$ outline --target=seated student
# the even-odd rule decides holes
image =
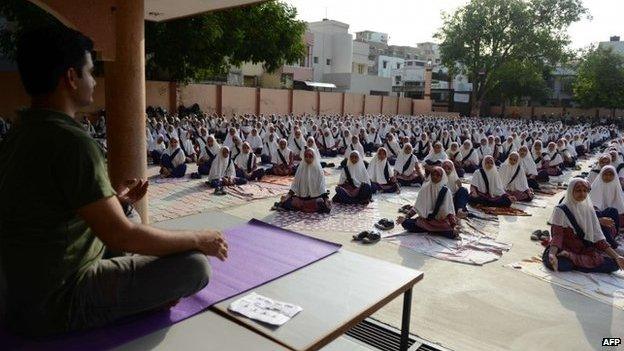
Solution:
[[[270,170],[271,174],[279,176],[289,176],[294,175],[296,170],[294,162],[294,154],[291,149],[287,147],[287,143],[286,139],[281,138],[279,142],[278,147],[272,155],[271,160],[273,166]]]
[[[192,133],[189,131],[185,131],[187,132],[183,132],[185,137],[182,142],[180,146],[185,156],[185,162],[188,163],[193,163],[197,161],[197,156],[195,151],[195,147],[192,140]]]
[[[524,145],[519,148],[518,153],[519,157],[519,161],[522,165],[524,171],[526,175],[528,185],[534,190],[539,190],[540,188],[538,181],[548,181],[549,177],[545,170],[538,172],[537,167],[533,159],[530,155],[527,147],[528,146]]]
[[[367,152],[372,152],[376,150],[383,145],[378,131],[373,127],[371,127],[369,132],[367,133],[366,134],[366,145],[365,149],[367,149]]]
[[[156,139],[156,140],[150,147],[150,155],[152,159],[153,164],[156,165],[160,165],[160,162],[163,154],[166,149],[166,147],[163,136],[159,134]]]
[[[554,142],[550,142],[548,145],[547,151],[545,155],[545,160],[543,161],[543,165],[544,169],[548,172],[549,176],[559,176],[563,174],[562,169],[564,160],[561,154],[557,151],[557,146]]]
[[[416,154],[417,157],[422,160],[424,158],[430,153],[431,149],[431,144],[428,137],[427,133],[423,132],[415,146]]]
[[[440,166],[442,162],[448,158],[446,153],[443,148],[442,143],[436,142],[433,147],[430,153],[424,158],[423,162],[425,163],[425,167],[426,173],[429,173],[433,167]]]
[[[160,165],[161,165],[160,174],[166,177],[170,177],[179,178],[183,177],[186,173],[187,167],[186,163],[186,159],[178,143],[178,139],[174,137],[170,139],[170,144],[168,149],[162,154]]]
[[[348,147],[351,141],[351,134],[349,130],[345,130],[340,133],[339,139],[338,137],[337,142],[337,148],[338,154],[345,154]]]
[[[459,177],[463,177],[465,173],[461,167],[461,163],[463,158],[463,156],[458,143],[456,142],[451,142],[449,147],[446,151],[448,159],[453,162],[454,165],[457,173]]]
[[[215,136],[209,135],[206,140],[206,144],[200,151],[200,156],[197,162],[198,168],[197,174],[202,175],[208,175],[210,171],[211,167],[213,161],[220,151],[220,145],[216,141]]]
[[[224,146],[220,150],[219,154],[212,163],[209,175],[206,184],[213,188],[218,189],[227,186],[247,184],[247,180],[236,176],[236,168],[232,159],[230,151],[228,147]]]
[[[483,166],[474,173],[471,183],[469,203],[474,206],[477,205],[482,205],[490,207],[510,207],[514,199],[508,195],[505,191],[493,158],[492,156],[486,156],[483,161]]]
[[[401,151],[401,147],[392,133],[388,133],[386,136],[383,146],[389,151],[388,159],[389,159],[390,164],[394,166],[397,159]]]
[[[587,151],[583,142],[580,135],[579,134],[575,134],[572,142],[572,146],[574,147],[577,154],[577,157],[583,157],[586,155]]]
[[[562,166],[563,167],[570,168],[574,168],[576,165],[576,160],[574,154],[571,153],[570,150],[567,145],[567,141],[563,138],[557,141],[556,148],[559,153],[563,159]]]
[[[597,162],[596,163],[591,169],[587,177],[587,181],[591,184],[593,183],[602,169],[603,168],[609,165],[611,165],[611,159],[610,155],[606,154],[604,154],[599,157]]]
[[[345,161],[343,161],[343,163],[349,158],[352,151],[358,151],[359,155],[363,156],[365,154],[363,145],[360,142],[360,140],[358,136],[351,136],[351,141],[347,146],[346,150],[344,154]]]
[[[398,156],[394,166],[395,176],[400,185],[405,186],[411,186],[417,184],[421,184],[424,182],[425,178],[420,168],[417,158],[413,153],[412,145],[410,143],[406,143]]]
[[[617,254],[605,239],[601,225],[603,219],[599,219],[588,196],[590,186],[587,181],[579,178],[573,178],[570,182],[564,199],[560,205],[556,206],[550,219],[552,238],[548,246],[544,251],[542,258],[543,263],[548,269],[558,271],[566,271],[577,270],[583,272],[610,273],[624,268],[624,258]]]
[[[333,137],[329,128],[325,128],[325,129],[321,134],[319,142],[319,148],[320,154],[324,157],[336,157],[338,154],[335,141]]]
[[[507,194],[519,201],[524,202],[529,202],[533,200],[534,196],[532,189],[529,187],[525,171],[519,160],[519,154],[516,152],[511,152],[505,162],[501,166],[499,172],[501,180]]]
[[[447,177],[447,186],[451,192],[453,196],[453,202],[455,209],[458,213],[461,212],[467,212],[466,206],[469,201],[469,193],[467,189],[463,186],[461,181],[458,175],[455,170],[454,163],[449,160],[444,160],[442,165]]]
[[[478,169],[479,165],[479,157],[477,151],[473,147],[471,140],[465,140],[460,150],[462,154],[462,158],[461,163],[459,168],[456,164],[456,169],[462,169],[466,173],[474,173]]]
[[[297,128],[294,132],[289,138],[288,147],[294,153],[294,157],[295,161],[301,161],[300,155],[305,149],[305,144],[306,142],[302,134],[301,130]]]
[[[245,142],[242,146],[242,151],[234,160],[236,171],[236,177],[247,179],[245,180],[250,181],[260,180],[265,174],[265,170],[257,167],[256,160],[256,155],[252,151],[251,147],[249,143]]]
[[[502,150],[500,156],[497,160],[502,163],[503,161],[504,163],[507,158],[512,152],[517,151],[516,148],[516,144],[513,137],[509,136],[503,144],[502,142],[501,148]]]
[[[278,145],[276,140],[276,136],[273,132],[269,133],[265,142],[264,141],[264,146],[262,150],[261,159],[262,164],[268,164],[272,163],[272,156],[276,154],[275,153],[279,146]]]
[[[619,229],[624,226],[624,195],[622,191],[622,187],[616,175],[616,170],[613,166],[609,165],[602,168],[598,176],[591,185],[591,190],[589,194],[590,199],[596,211],[596,215],[600,218],[607,218],[611,219],[612,223],[607,230],[603,229],[606,239],[613,248],[617,248],[618,244],[614,239],[619,233]]]
[[[228,147],[229,150],[233,149],[234,145],[234,139],[235,137],[239,137],[239,133],[236,128],[232,127],[227,130],[227,136],[226,134],[225,139],[223,142],[223,146]]]
[[[262,139],[258,133],[258,131],[256,128],[252,128],[251,131],[246,140],[249,144],[254,153],[258,156],[262,155],[263,147],[263,143]]]
[[[298,168],[290,190],[287,195],[282,197],[279,203],[275,204],[273,209],[281,209],[289,211],[299,211],[307,213],[330,213],[331,209],[331,202],[329,201],[324,174],[319,161],[318,156],[314,150],[310,149],[306,149],[303,153],[304,157]]]
[[[400,188],[396,178],[394,175],[394,169],[389,163],[387,157],[387,151],[381,146],[377,151],[376,155],[372,158],[367,168],[368,173],[371,180],[371,184],[373,192],[374,193],[380,192],[385,193],[400,192]]]
[[[445,172],[441,167],[432,167],[430,179],[424,184],[417,197],[415,205],[406,217],[401,216],[397,218],[396,222],[409,232],[420,233],[429,233],[446,237],[452,239],[456,239],[460,236],[456,229],[457,221],[452,194],[446,185],[447,179]],[[415,219],[410,218],[417,214],[419,216]]]
[[[232,159],[235,159],[242,151],[242,142],[241,138],[237,135],[236,135],[232,137],[232,142],[233,146],[230,148],[232,156]]]
[[[352,151],[349,156],[345,165],[342,169],[338,184],[336,187],[336,194],[332,200],[333,202],[347,204],[359,204],[366,205],[372,201],[372,190],[370,178],[362,159],[358,151]]]

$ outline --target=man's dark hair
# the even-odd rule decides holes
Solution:
[[[79,76],[82,77],[82,69],[86,63],[85,53],[93,51],[93,41],[78,31],[62,26],[49,26],[36,29],[23,34],[18,41],[16,59],[22,82],[28,94],[34,96],[48,94],[54,91],[58,85],[60,78],[66,73],[69,68],[74,68]]]

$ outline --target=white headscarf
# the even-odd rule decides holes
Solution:
[[[447,162],[452,166],[452,170],[450,174],[446,174],[447,180],[447,186],[451,191],[454,195],[460,188],[457,184],[458,179],[459,181],[459,177],[457,173],[453,162],[449,160],[445,160],[443,164]]]
[[[255,155],[251,150],[247,152],[244,151],[244,147],[241,147],[241,153],[238,154],[235,159],[234,162],[237,167],[245,171],[245,172],[249,172],[248,167],[248,163],[251,156],[252,161],[251,162],[251,166],[253,167]],[[249,145],[246,141],[245,144]]]
[[[442,174],[442,178],[438,183],[434,183],[431,179],[426,182],[420,190],[417,197],[414,208],[419,215],[421,217],[425,218],[434,211],[437,198],[443,186],[447,185],[447,175],[441,167],[436,167],[434,171],[440,171]],[[452,193],[449,188],[446,194],[438,213],[436,219],[446,218],[450,214],[455,214],[455,210],[453,202]]]
[[[406,148],[411,147],[411,143],[406,143],[402,150],[398,151],[398,155],[395,164],[394,169],[400,174],[407,176],[411,175],[415,171],[417,163],[417,156],[412,153],[413,152],[406,153]],[[403,168],[404,168],[407,162],[409,162],[409,164],[406,168],[405,172],[403,172]]]
[[[598,210],[602,211],[608,208],[616,208],[619,214],[624,213],[624,196],[621,185],[619,181],[615,167],[609,165],[602,168],[602,169],[592,184],[589,196],[593,204]],[[602,178],[603,173],[608,170],[612,171],[615,177],[611,182],[605,183]]]
[[[566,205],[574,217],[580,228],[584,231],[585,235],[584,239],[593,243],[606,239],[605,238],[595,211],[588,195],[586,199],[580,202],[575,200],[573,194],[574,188],[579,184],[583,184],[588,187],[590,187],[586,180],[579,178],[573,178],[569,183],[565,197],[561,204]],[[561,208],[555,207],[549,222],[553,225],[574,229],[572,225]]]
[[[363,183],[370,185],[371,180],[369,175],[364,165],[362,157],[358,151],[351,151],[346,163],[346,166],[351,176],[353,183],[354,187],[359,187]],[[343,168],[338,184],[344,184],[347,180],[345,171]],[[358,162],[355,164],[351,163],[350,156],[352,154],[356,154],[358,157]]]
[[[388,176],[391,177],[394,175],[394,170],[388,162],[387,151],[386,152],[386,157],[384,160],[380,160],[377,154],[372,158],[370,162],[367,170],[369,174],[371,181],[383,185],[387,184],[387,180],[386,180],[384,172],[387,167],[388,171]],[[383,148],[379,148],[381,149],[386,150]]]
[[[185,163],[186,159],[185,155],[183,151],[178,144],[178,145],[175,149],[171,146],[169,146],[163,153],[171,157],[179,148],[179,151],[174,158],[171,159],[171,162],[174,167],[178,167],[180,165]]]
[[[429,161],[434,162],[443,161],[447,159],[448,157],[446,153],[443,148],[443,146],[440,151],[440,152],[435,153],[435,146],[436,145],[432,146],[430,151],[428,155],[425,157],[423,161]],[[440,144],[442,147],[442,144],[438,142],[435,144]]]
[[[314,158],[313,162],[309,164],[304,160],[299,165],[290,189],[294,192],[296,196],[305,198],[310,197],[315,198],[325,194],[327,190],[324,173],[322,169],[316,152],[312,151]]]
[[[471,184],[477,188],[479,192],[487,194],[489,193],[490,196],[497,197],[505,194],[505,191],[497,169],[495,164],[489,171],[485,169],[485,166],[482,166],[489,183],[489,192],[484,181],[480,171],[478,170],[474,173]],[[485,159],[494,157],[490,156],[486,156],[484,159],[483,164],[485,163]]]
[[[364,155],[364,149],[362,145],[359,141],[359,138],[357,144],[353,144],[352,141],[347,144],[345,151],[345,158],[348,158],[352,151],[357,151],[362,158]]]
[[[230,151],[228,147],[223,146],[213,162],[212,163],[208,178],[210,181],[215,180],[220,180],[225,177],[234,178],[236,177],[235,169],[234,164],[230,157],[231,156]],[[223,158],[222,151],[220,151],[224,149],[228,150],[228,156],[224,157]]]
[[[519,191],[523,192],[528,190],[529,188],[525,172],[520,161],[519,156],[516,152],[512,152],[509,156],[501,166],[499,172],[502,183],[506,190],[511,191]],[[515,165],[511,165],[510,160],[511,155],[514,155],[518,156],[518,161]],[[520,169],[517,175],[513,181],[511,180],[515,173],[518,168]]]
[[[283,156],[285,161],[287,165],[289,161],[292,150],[287,146],[283,149],[282,150],[278,143],[278,146],[274,151],[273,155],[271,157],[271,162],[278,165],[284,164],[279,154],[277,153],[279,153]],[[283,140],[285,139],[280,139]]]
[[[527,152],[527,154],[523,157],[519,156],[519,162],[521,163],[526,175],[531,175],[536,176],[537,174],[537,167],[534,161],[529,152]]]

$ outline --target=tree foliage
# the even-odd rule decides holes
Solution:
[[[262,63],[269,72],[274,71],[286,63],[294,63],[304,57],[306,49],[303,39],[307,24],[296,19],[297,12],[295,8],[279,1],[268,1],[260,4],[214,12],[166,22],[145,22],[146,73],[149,78],[187,82],[227,73],[231,65],[237,66],[245,62]],[[1,0],[0,5],[0,16],[4,16],[8,22],[0,28],[0,50],[10,58],[14,55],[16,39],[23,31],[44,25],[62,25],[56,19],[28,1],[20,0]]]
[[[539,67],[564,61],[567,57],[566,47],[569,42],[567,27],[588,13],[581,0],[471,0],[468,4],[451,14],[443,14],[443,26],[436,34],[436,38],[441,41],[440,48],[443,64],[447,67],[454,67],[459,73],[466,74],[473,84],[472,103],[472,114],[476,115],[483,99],[496,87],[501,85],[497,80],[504,75],[497,71],[510,61]]]
[[[517,103],[523,98],[528,98],[532,100],[539,100],[545,98],[549,91],[546,81],[550,67],[540,67],[529,62],[523,61],[513,60],[504,63],[497,69],[493,72],[491,77],[492,85],[488,92],[486,98],[491,101],[496,101],[502,104],[509,102]]]
[[[613,52],[611,48],[606,49],[602,48],[592,48],[583,56],[578,68],[576,80],[574,84],[574,97],[584,108],[600,108],[600,107],[613,109],[624,108],[624,56],[617,53]]]

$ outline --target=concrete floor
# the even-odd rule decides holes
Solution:
[[[422,338],[454,350],[601,350],[602,337],[624,337],[624,311],[581,295],[504,267],[506,264],[541,254],[542,246],[529,240],[530,233],[536,229],[548,229],[546,222],[562,193],[549,199],[550,206],[546,209],[528,208],[527,212],[532,213],[533,217],[501,217],[501,230],[498,241],[513,243],[513,248],[502,256],[500,260],[481,267],[439,260],[384,242],[371,246],[352,243],[349,235],[324,232],[307,232],[306,234],[342,244],[344,249],[381,259],[425,272],[425,277],[414,289],[411,332]],[[160,227],[183,229],[195,227],[199,224],[212,228],[227,228],[244,222],[252,218],[265,219],[275,215],[268,210],[276,199],[267,199],[252,202],[220,212],[208,212],[158,223]],[[399,297],[372,317],[396,327],[400,325],[402,301]],[[398,206],[380,202],[381,213],[385,218],[396,218]],[[328,178],[328,184],[332,189],[337,180],[335,175]],[[193,323],[192,317],[187,323]]]

